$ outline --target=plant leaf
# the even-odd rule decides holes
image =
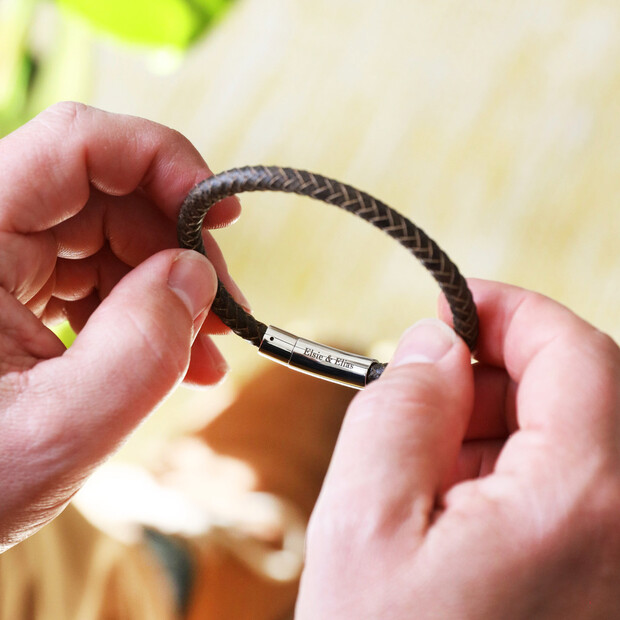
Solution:
[[[60,6],[80,15],[98,30],[109,33],[125,41],[150,46],[185,48],[191,44],[217,14],[231,2],[228,0],[56,0]]]

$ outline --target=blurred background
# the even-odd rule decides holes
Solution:
[[[111,111],[143,116],[180,130],[196,145],[214,172],[248,164],[278,164],[312,170],[359,187],[404,213],[440,243],[465,275],[514,283],[550,295],[620,341],[620,4],[610,1],[530,0],[497,2],[321,0],[107,0],[0,0],[0,135],[6,134],[55,101],[72,98]],[[144,424],[115,458],[94,476],[71,509],[35,537],[0,557],[0,618],[249,618],[279,620],[291,617],[302,559],[304,531],[350,392],[269,368],[246,343],[230,336],[217,340],[233,368],[227,382],[205,393],[180,389]],[[404,250],[372,228],[321,203],[280,194],[244,195],[242,220],[216,234],[232,273],[261,319],[304,336],[387,360],[402,330],[419,318],[434,315],[438,290],[433,280]],[[290,394],[307,404],[291,410]]]

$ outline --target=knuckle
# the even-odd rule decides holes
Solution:
[[[72,101],[61,101],[51,105],[39,115],[39,120],[46,124],[51,123],[55,125],[59,124],[59,129],[66,129],[72,127],[82,115],[91,109],[84,104]]]

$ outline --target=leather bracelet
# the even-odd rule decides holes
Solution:
[[[466,342],[471,352],[475,351],[478,333],[478,316],[471,292],[457,267],[433,240],[404,216],[368,194],[338,181],[305,171],[289,168],[262,166],[249,166],[223,172],[202,181],[189,192],[180,210],[177,230],[180,247],[195,250],[206,255],[202,237],[203,221],[209,208],[226,197],[249,191],[278,191],[308,196],[341,208],[363,219],[388,234],[411,252],[427,269],[435,279],[444,293],[452,312],[455,332]],[[263,324],[245,311],[232,297],[220,281],[211,310],[235,333],[259,348],[259,353],[302,372],[360,389],[381,375],[387,364],[298,337],[276,327]]]

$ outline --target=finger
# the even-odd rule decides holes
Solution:
[[[65,302],[63,308],[65,317],[68,321],[73,331],[77,334],[83,329],[91,315],[95,312],[101,302],[101,300],[97,292],[95,291],[86,297],[75,301]]]
[[[204,327],[196,338],[192,347],[190,364],[187,372],[183,380],[184,384],[198,387],[203,386],[212,386],[222,381],[228,373],[229,367],[225,359],[211,338],[204,332]]]
[[[66,306],[67,302],[65,300],[61,300],[51,296],[46,305],[45,309],[39,318],[44,325],[53,327],[67,320]]]
[[[108,200],[115,200],[122,199],[122,197],[110,197],[91,187],[88,200],[84,207],[74,215],[57,224],[51,230],[57,245],[57,257],[71,259],[79,259],[91,256],[100,250],[106,243],[105,217]]]
[[[79,104],[65,102],[53,106],[0,142],[0,201],[5,207],[0,215],[0,229],[25,233],[44,230],[76,214],[87,203],[91,185],[108,195],[127,195],[140,187],[168,218],[175,221],[183,198],[196,183],[211,175],[207,165],[189,141],[175,131],[144,119],[108,113]],[[225,199],[216,207],[208,220],[212,226],[238,217],[239,205],[237,200]]]
[[[221,330],[229,330],[212,313],[207,313],[207,316],[200,321],[202,324],[192,346],[191,356],[188,370],[182,382],[195,387],[216,385],[225,377],[229,370],[226,360],[209,336],[219,326],[206,324],[210,317],[216,318]],[[97,308],[102,301],[96,292],[69,303],[53,298],[54,304],[50,309],[49,320],[68,319],[73,330],[77,333],[81,331],[90,316]],[[61,307],[57,307],[56,302],[65,304]]]
[[[142,192],[136,191],[126,196],[110,196],[92,189],[87,205],[75,215],[54,227],[53,231],[58,245],[58,257],[74,259],[92,256],[108,243],[116,256],[128,265],[135,266],[153,254],[164,249],[177,247],[176,228],[167,216],[156,208],[152,201]]]
[[[100,301],[108,296],[113,287],[130,271],[130,267],[116,257],[106,244],[101,250],[94,255],[80,260],[62,259],[57,259],[55,284],[53,292],[54,297],[64,300],[71,301],[85,298],[95,291]]]
[[[367,388],[355,398],[347,413],[319,503],[318,513],[356,515],[370,528],[382,530],[381,534],[395,533],[405,521],[409,523],[406,536],[420,537],[427,526],[438,494],[454,470],[471,410],[473,398],[472,370],[466,345],[444,324],[435,320],[425,320],[418,324],[403,337],[393,359],[381,379]]]
[[[249,302],[230,274],[221,250],[212,235],[205,230],[203,233],[203,241],[205,248],[206,255],[215,267],[219,279],[231,295],[247,312],[251,312],[251,310]],[[203,323],[201,331],[204,335],[225,335],[231,333],[231,329],[223,323],[221,319],[211,311]]]
[[[123,439],[183,378],[188,368],[196,318],[205,314],[215,294],[216,284],[215,272],[207,260],[193,252],[173,250],[158,254],[130,272],[98,307],[70,349],[61,357],[40,363],[29,372],[28,383],[33,388],[28,394],[29,428],[36,426],[41,445],[54,445],[54,463],[50,464],[51,476],[55,470],[60,479],[93,466],[117,447]],[[212,377],[221,378],[215,369]]]
[[[605,445],[620,439],[616,421],[615,403],[620,389],[620,351],[614,342],[560,304],[546,297],[512,286],[472,279],[469,283],[473,292],[480,318],[479,360],[505,369],[512,380],[518,384],[518,422],[519,428],[544,431],[556,443],[573,447],[577,436],[582,445]],[[445,307],[441,305],[441,313],[445,317]],[[558,438],[567,438],[565,443]]]
[[[72,260],[59,260],[55,296],[64,299],[77,299],[84,296],[84,292],[95,287],[105,273],[101,250],[108,244],[112,254],[125,265],[136,266],[151,255],[164,249],[177,246],[176,231],[164,215],[153,211],[152,204],[143,194],[135,193],[129,196],[114,197],[93,191],[87,207],[74,216],[54,228],[54,233],[59,249],[59,255]],[[207,256],[215,268],[219,278],[230,293],[243,307],[249,310],[249,303],[230,275],[223,255],[213,236],[206,231],[203,235]],[[211,317],[207,323],[205,333],[226,333],[230,331],[215,317]],[[116,281],[108,277],[112,285],[128,271],[125,266],[125,271],[111,270],[118,275]],[[105,264],[112,263],[111,254]],[[71,288],[75,280],[75,291]],[[144,222],[150,222],[146,228]],[[105,297],[106,292],[99,296]]]
[[[55,357],[63,353],[64,347],[58,338],[36,318],[34,314],[22,304],[12,295],[0,286],[0,383],[3,376],[31,368],[39,361]],[[0,394],[5,397],[10,395],[10,390],[0,387]],[[3,414],[0,410],[0,421]]]
[[[64,258],[73,259],[89,257],[99,252],[108,242],[113,253],[123,262],[131,266],[136,266],[151,255],[165,249],[177,246],[176,228],[171,226],[169,220],[163,213],[154,211],[151,201],[142,193],[135,192],[127,196],[110,196],[94,190],[91,194],[87,207],[71,218],[54,227],[54,234],[58,247],[58,255]],[[208,258],[215,268],[219,278],[236,300],[248,309],[249,305],[243,294],[228,272],[225,259],[217,243],[211,234],[205,230],[203,240]]]
[[[233,332],[229,327],[225,325],[219,317],[212,312],[206,317],[201,330],[202,333],[210,335],[227,335]]]
[[[473,366],[474,376],[474,402],[473,409],[457,461],[455,469],[444,486],[446,490],[461,481],[484,476],[492,473],[496,461],[507,438],[517,429],[515,401],[515,385],[503,369],[477,363]]]
[[[61,317],[67,318],[75,331],[80,331],[90,315],[118,282],[129,272],[130,268],[113,254],[108,246],[104,247],[94,255],[83,259],[57,259],[55,284],[52,299],[47,305],[54,305],[43,316],[48,321]],[[231,332],[214,313],[209,313],[202,322],[201,333],[205,335],[223,335]],[[224,265],[220,260],[220,268],[224,267],[224,274],[217,276],[228,283],[232,281],[228,275]],[[233,286],[231,290],[235,291],[235,296],[242,299],[247,304],[242,293]],[[63,306],[58,304],[64,300]],[[197,383],[204,383],[201,379]],[[211,384],[209,379],[206,383]],[[79,302],[85,300],[84,304]]]
[[[211,234],[207,232],[203,232],[203,241],[205,248],[206,255],[215,267],[219,279],[231,295],[247,312],[251,312],[251,308],[249,302],[239,287],[233,279],[228,270],[227,265],[220,248]]]
[[[156,255],[129,273],[95,311],[73,345],[62,356],[40,362],[27,371],[27,379],[14,386],[15,402],[4,414],[6,435],[0,469],[7,463],[19,475],[11,478],[9,494],[17,504],[7,508],[13,515],[28,514],[23,520],[32,521],[31,506],[44,506],[43,513],[49,518],[49,506],[62,506],[59,499],[69,497],[81,484],[90,471],[120,445],[129,432],[181,381],[188,368],[195,320],[205,314],[215,294],[216,274],[209,262],[194,252],[171,250]],[[37,480],[35,491],[27,480]],[[28,498],[21,490],[30,489]]]
[[[203,241],[206,255],[215,268],[219,279],[231,295],[247,312],[251,312],[251,308],[249,302],[239,287],[233,279],[228,270],[226,262],[219,246],[211,234],[207,231],[203,231]],[[218,316],[211,312],[205,319],[201,332],[206,335],[225,335],[231,332],[230,328],[224,324]]]
[[[56,251],[56,247],[53,236],[45,232],[25,236],[12,233],[0,232],[0,287],[12,294],[22,303],[26,304],[32,300],[49,280],[53,273]]]
[[[149,256],[164,249],[177,246],[176,230],[162,213],[154,212],[151,203],[143,194],[135,193],[129,196],[115,197],[93,191],[87,207],[74,216],[53,228],[59,251],[59,256],[71,259],[90,257],[100,251],[108,241],[112,251],[123,263],[135,267]],[[236,301],[249,311],[251,306],[229,273],[224,257],[217,243],[211,234],[205,231],[203,237],[207,256],[215,268],[219,278]],[[211,316],[206,322],[205,333],[228,333],[229,329],[225,327],[217,317]],[[56,295],[64,299],[77,298],[80,294],[79,290],[73,292],[66,286],[71,280],[65,277],[66,265],[63,269],[63,292]],[[77,267],[86,278],[86,272],[92,272],[95,265],[86,261]],[[92,273],[89,282],[93,284]],[[77,263],[71,261],[68,265]]]
[[[481,363],[477,363],[473,365],[475,392],[473,410],[465,436],[465,440],[505,439],[517,429],[515,400],[516,386],[504,369],[499,368]]]
[[[172,250],[157,254],[129,273],[95,311],[71,348],[61,356],[39,362],[26,371],[9,373],[4,382],[5,405],[2,410],[3,450],[0,460],[0,478],[6,482],[3,490],[11,502],[2,508],[18,529],[25,523],[35,528],[54,516],[77,490],[91,470],[119,446],[134,427],[173,389],[187,371],[196,320],[205,315],[216,292],[216,274],[209,262],[195,252]],[[29,332],[23,331],[15,340],[19,343],[25,342]],[[31,314],[31,326],[43,326]],[[12,303],[18,305],[14,298],[4,293]]]
[[[498,458],[504,445],[504,440],[492,439],[487,439],[483,440],[476,440],[466,441],[462,447],[457,460],[456,467],[452,474],[447,481],[444,491],[448,489],[461,482],[486,476],[493,472]]]
[[[225,227],[235,222],[239,217],[241,213],[241,205],[237,196],[230,196],[219,202],[208,210],[203,223],[206,229],[217,229]]]

